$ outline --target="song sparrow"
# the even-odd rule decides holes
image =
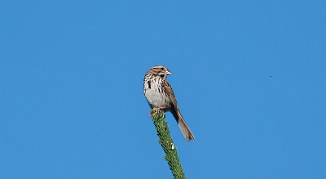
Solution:
[[[149,69],[145,75],[143,84],[144,90],[144,94],[151,108],[157,107],[160,110],[166,111],[170,111],[174,116],[183,135],[187,141],[194,140],[194,136],[190,129],[187,125],[183,117],[180,112],[174,93],[170,85],[167,80],[167,75],[169,75],[172,73],[164,66],[155,66]]]

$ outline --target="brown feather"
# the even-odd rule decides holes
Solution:
[[[192,132],[186,123],[180,111],[173,91],[170,85],[167,80],[164,80],[164,89],[170,100],[171,104],[170,110],[173,115],[175,118],[181,131],[183,135],[187,141],[194,140],[194,136]]]

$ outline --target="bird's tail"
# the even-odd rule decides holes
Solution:
[[[177,110],[172,110],[172,113],[175,118],[177,121],[179,127],[183,135],[187,141],[189,141],[194,140],[194,136],[192,132],[186,123],[184,119],[179,110],[180,109],[175,109]]]

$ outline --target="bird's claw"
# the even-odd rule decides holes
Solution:
[[[155,113],[155,117],[161,115],[163,111],[163,109],[159,108],[154,108],[150,110],[150,116],[153,120],[154,118],[153,117],[153,113]]]

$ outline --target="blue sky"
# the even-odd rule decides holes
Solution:
[[[197,139],[193,142],[186,143],[171,114],[167,113],[166,117],[186,174],[188,178],[263,179],[321,179],[326,178],[326,80],[326,2],[321,0],[301,1],[278,0],[272,1],[184,1],[158,1],[152,0],[124,1],[19,1],[1,0],[0,5],[0,149],[0,178],[11,179],[63,179],[152,178],[161,179],[172,178],[149,115],[149,108],[143,95],[142,82],[145,72],[155,64],[165,64],[173,73],[169,79],[178,100],[181,111]]]

